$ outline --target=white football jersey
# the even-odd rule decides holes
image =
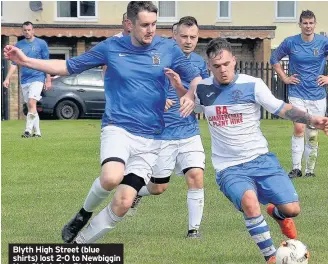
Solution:
[[[252,160],[263,154],[268,153],[268,144],[260,129],[260,110],[262,106],[271,113],[278,114],[284,105],[284,102],[274,97],[269,89],[262,79],[243,74],[236,74],[234,81],[227,85],[219,85],[213,77],[202,80],[198,85],[195,94],[196,108],[202,107],[208,122],[211,136],[212,146],[212,162],[214,167],[217,172],[229,167],[244,163]]]

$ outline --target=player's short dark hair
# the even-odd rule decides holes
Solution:
[[[231,45],[226,39],[220,38],[215,38],[209,42],[206,48],[206,54],[208,58],[212,58],[214,57],[223,50],[225,50],[231,53],[232,53],[232,50]]]
[[[30,26],[34,27],[33,23],[29,21],[25,21],[22,25],[22,27],[25,26],[32,25]]]
[[[303,10],[301,14],[299,19],[299,23],[303,23],[302,22],[303,17],[305,19],[309,19],[314,18],[314,21],[316,21],[316,18],[313,12],[309,10]]]
[[[178,25],[178,22],[177,22],[173,24],[171,28],[172,33],[174,28],[174,27]]]
[[[136,20],[137,20],[139,12],[145,11],[152,12],[157,14],[158,10],[156,6],[150,1],[130,1],[127,7],[127,15],[128,19],[132,21],[132,22],[134,25]]]
[[[122,18],[122,22],[124,22],[125,18],[125,17],[127,14],[127,12],[125,12],[124,14],[123,12]]]
[[[182,25],[184,25],[190,27],[196,25],[198,29],[198,24],[196,19],[194,17],[190,16],[184,16],[186,17],[182,17],[177,24],[178,26],[178,27]]]

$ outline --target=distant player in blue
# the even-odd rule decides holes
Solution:
[[[127,7],[127,14],[131,24],[131,35],[120,38],[112,37],[100,43],[89,51],[79,56],[66,61],[60,60],[53,60],[47,61],[28,58],[14,46],[6,46],[4,52],[5,58],[12,60],[19,64],[53,74],[64,75],[81,72],[87,69],[102,65],[107,65],[108,69],[105,76],[105,93],[106,101],[105,112],[102,119],[101,146],[100,155],[102,168],[100,177],[95,180],[81,209],[76,215],[62,230],[62,239],[67,243],[74,241],[78,243],[93,243],[115,227],[117,223],[121,221],[128,210],[141,187],[145,185],[152,173],[152,169],[156,162],[162,141],[156,139],[164,130],[164,119],[163,115],[170,77],[165,73],[171,69],[179,73],[182,78],[194,85],[200,80],[199,71],[194,68],[175,42],[171,40],[155,36],[157,16],[157,8],[152,2],[142,1],[130,1]],[[92,219],[89,225],[83,231],[79,232],[87,223],[96,207],[107,198],[110,191],[118,186],[117,190],[111,203]],[[187,97],[181,97],[180,102],[183,115],[193,109],[195,103]],[[177,92],[180,96],[187,91],[183,88],[177,87]]]
[[[22,67],[21,70],[20,82],[24,101],[27,105],[28,109],[26,120],[26,126],[24,134],[22,136],[23,138],[36,137],[41,137],[41,133],[39,123],[40,119],[36,107],[37,103],[41,98],[41,93],[44,87],[47,89],[51,89],[51,82],[50,75],[43,72],[31,69],[26,67]],[[35,33],[32,22],[27,21],[23,23],[22,28],[23,34],[25,38],[17,42],[15,46],[23,51],[26,56],[38,59],[49,59],[48,44],[43,40],[34,36]],[[3,83],[4,87],[9,88],[10,82],[10,78],[17,69],[17,65],[13,62]]]
[[[286,38],[272,54],[270,61],[277,73],[284,83],[288,85],[288,92],[289,102],[293,105],[308,112],[313,115],[320,116],[324,116],[326,111],[326,91],[325,87],[328,83],[328,76],[323,76],[328,52],[328,38],[314,33],[316,22],[315,14],[311,11],[307,10],[301,13],[299,23],[301,30],[301,34]],[[306,165],[305,172],[305,177],[310,177],[315,176],[314,171],[317,158],[318,148],[318,132],[315,128],[294,122],[294,134],[292,138],[292,159],[293,167],[289,174],[289,178],[302,177],[302,158],[304,150],[304,130],[305,132],[305,161]],[[289,76],[286,75],[279,62],[285,56],[289,56]]]
[[[281,167],[278,160],[274,154],[269,152],[268,143],[260,130],[260,113],[262,107],[275,114],[287,119],[314,126],[325,131],[328,136],[328,117],[315,117],[293,106],[275,98],[263,80],[244,74],[235,73],[236,60],[232,53],[230,43],[223,39],[218,38],[209,42],[206,51],[208,59],[208,66],[214,76],[200,81],[195,92],[196,109],[202,109],[206,117],[211,138],[212,163],[216,172],[216,180],[221,190],[224,194],[244,216],[244,222],[248,232],[260,250],[267,263],[276,263],[275,258],[276,251],[270,234],[270,230],[261,212],[260,203],[265,204],[270,203],[267,208],[267,212],[280,226],[282,233],[293,239],[297,237],[297,231],[292,217],[298,216],[300,210],[298,196],[292,183],[287,174]],[[185,96],[191,95],[193,91],[191,88]]]
[[[163,140],[159,157],[153,170],[153,174],[148,185],[141,189],[129,213],[134,214],[136,207],[139,202],[141,197],[152,194],[162,194],[168,187],[170,177],[174,170],[177,175],[184,175],[188,186],[187,201],[189,216],[189,223],[187,237],[196,238],[200,237],[199,229],[203,213],[204,203],[203,177],[205,164],[205,156],[197,120],[194,114],[186,118],[181,117],[179,110],[180,106],[178,97],[175,89],[171,85],[167,97],[167,107],[170,107],[164,115],[165,128],[159,138]],[[206,63],[202,57],[193,52],[197,45],[199,30],[197,20],[193,17],[188,16],[180,19],[178,23],[174,38],[189,60],[195,69],[199,70],[203,79],[208,77],[208,72]],[[181,86],[189,88],[189,82],[182,79]],[[177,79],[180,76],[176,75]]]

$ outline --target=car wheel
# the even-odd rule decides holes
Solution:
[[[72,101],[68,100],[64,100],[57,105],[55,112],[58,119],[77,119],[79,116],[80,111],[76,103]]]

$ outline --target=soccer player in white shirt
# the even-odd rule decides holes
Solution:
[[[243,213],[247,229],[263,255],[267,263],[275,263],[275,256],[276,250],[273,244],[269,229],[260,209],[260,203],[268,204],[267,213],[279,223],[282,233],[291,238],[296,238],[297,234],[296,228],[292,218],[298,215],[300,211],[298,196],[294,187],[286,172],[281,167],[275,155],[268,150],[268,144],[260,129],[260,110],[262,106],[269,111],[284,118],[313,126],[324,131],[328,136],[328,118],[322,117],[314,117],[303,111],[274,97],[268,88],[262,80],[248,75],[235,73],[236,60],[232,53],[230,43],[223,39],[218,38],[211,41],[207,47],[208,65],[214,76],[203,80],[198,84],[195,93],[197,108],[201,107],[208,121],[212,144],[212,162],[216,172],[216,179],[220,189],[239,211]],[[192,96],[191,89],[186,95]]]

